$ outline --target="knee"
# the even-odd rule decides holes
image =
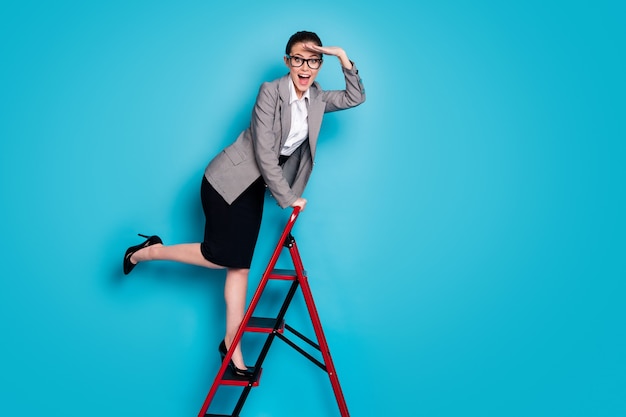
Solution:
[[[248,277],[250,269],[234,268],[228,268],[227,271],[227,277],[230,278],[237,279],[242,280],[240,279],[246,280]]]

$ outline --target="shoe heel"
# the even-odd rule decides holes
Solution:
[[[157,244],[163,244],[162,240],[159,236],[155,235],[150,236],[138,233],[138,237],[139,236],[144,238],[148,240],[141,245],[137,245],[137,246],[141,246],[141,248],[154,245]]]
[[[138,245],[133,246],[128,248],[124,255],[123,266],[123,271],[125,275],[129,274],[133,270],[136,265],[131,262],[130,259],[134,253],[144,248],[157,244],[163,244],[162,239],[156,235],[148,236],[141,234],[137,234],[141,237],[146,238],[146,241]]]
[[[227,354],[227,350],[224,341],[222,341],[219,346],[218,348],[220,355],[222,363],[223,362]]]

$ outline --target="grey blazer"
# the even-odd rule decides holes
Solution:
[[[288,74],[271,82],[266,82],[261,85],[252,114],[250,126],[240,134],[236,141],[219,153],[206,167],[205,177],[229,205],[257,179],[262,176],[272,195],[282,208],[289,207],[303,192],[312,171],[318,137],[324,113],[351,108],[365,102],[365,92],[356,65],[350,70],[343,68],[346,85],[345,90],[323,91],[316,81],[310,88],[310,99],[308,103],[308,118],[309,132],[308,139],[294,153],[282,167],[278,164],[279,153],[289,134],[291,119],[291,112],[289,86],[290,78]]]

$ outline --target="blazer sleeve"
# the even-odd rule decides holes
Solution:
[[[330,112],[352,108],[361,104],[365,101],[366,97],[364,86],[358,70],[353,61],[353,68],[351,69],[342,68],[346,85],[345,90],[334,90],[322,91],[322,100],[326,102],[325,112]]]
[[[279,149],[282,132],[280,119],[281,115],[281,106],[277,83],[263,83],[260,88],[253,111],[251,122],[251,131],[255,157],[260,172],[273,196],[282,208],[288,207],[295,202],[298,197],[293,191],[282,173],[282,169],[278,164]]]

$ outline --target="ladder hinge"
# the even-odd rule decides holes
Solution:
[[[294,245],[295,241],[295,239],[291,233],[289,233],[284,242],[283,245],[284,246],[288,248],[290,248]]]

